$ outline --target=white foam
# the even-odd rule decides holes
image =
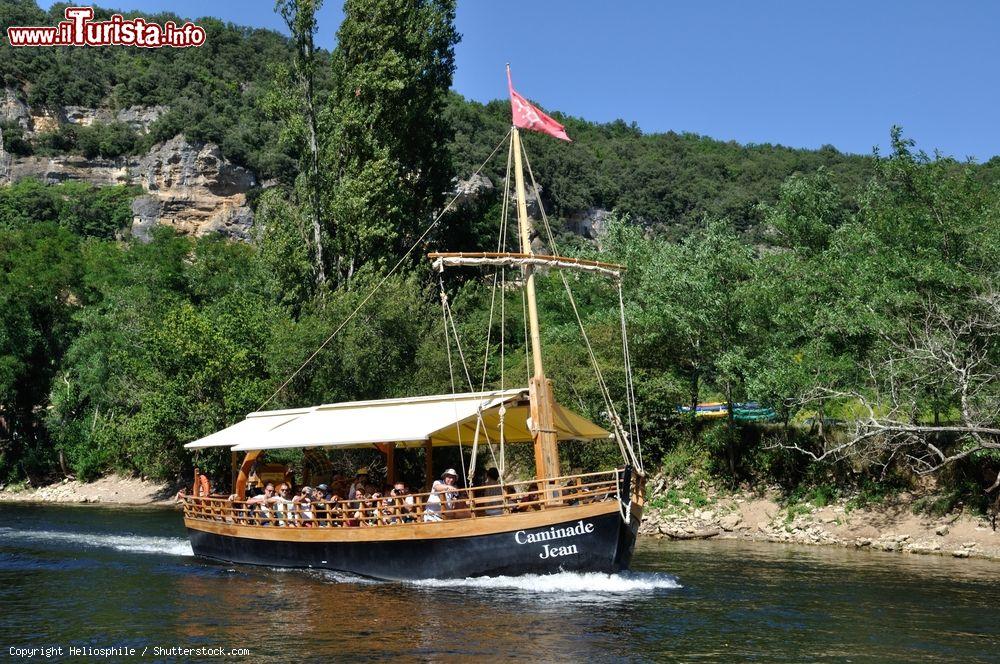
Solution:
[[[528,593],[588,593],[613,594],[654,591],[661,589],[676,589],[682,587],[675,578],[665,574],[653,573],[624,573],[618,574],[561,572],[547,575],[537,575],[531,574],[520,576],[474,577],[457,580],[429,579],[410,582],[418,586],[453,588],[457,586],[470,588],[519,590]]]
[[[48,541],[69,542],[97,548],[110,548],[125,552],[150,553],[183,556],[194,556],[189,542],[182,538],[143,536],[125,536],[75,532],[19,530],[10,529],[4,532],[4,536],[35,541]]]

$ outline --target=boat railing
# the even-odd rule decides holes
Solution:
[[[257,527],[361,527],[392,526],[440,519],[445,520],[490,518],[506,514],[554,509],[618,499],[624,470],[618,470],[569,475],[539,480],[529,480],[467,488],[457,487],[446,494],[428,492],[397,495],[376,494],[361,499],[317,500],[306,503],[294,503],[288,500],[274,499],[270,502],[253,499],[238,502],[231,496],[182,496],[185,517],[192,520],[220,522]],[[428,510],[428,500],[433,494],[436,498]]]

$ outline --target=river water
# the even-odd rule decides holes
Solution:
[[[13,659],[10,648],[51,647],[108,648],[146,648],[146,660],[201,661],[460,661],[471,656],[486,660],[603,662],[608,661],[1000,661],[1000,563],[815,547],[729,542],[640,541],[631,573],[612,576],[579,574],[403,584],[373,581],[320,572],[226,566],[193,558],[176,510],[0,505],[0,660]],[[170,656],[173,647],[249,649],[244,657]]]

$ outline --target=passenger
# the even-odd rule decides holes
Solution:
[[[295,513],[295,517],[298,524],[304,527],[313,527],[314,523],[314,515],[311,504],[313,491],[311,487],[306,486],[302,488],[300,493],[293,498],[293,502],[296,508]]]
[[[416,510],[415,501],[404,482],[396,482],[390,494],[395,498],[396,513],[400,522],[408,523],[416,520]]]
[[[341,527],[345,525],[345,523],[343,519],[345,515],[342,501],[339,495],[333,494],[327,503],[327,508],[329,516],[329,525],[333,527]]]
[[[294,526],[294,504],[292,501],[291,487],[286,483],[282,483],[278,488],[277,494],[267,501],[273,512],[278,526]]]
[[[447,509],[452,509],[458,494],[455,484],[458,478],[457,473],[452,469],[448,469],[442,475],[441,480],[434,481],[431,491],[426,500],[424,511],[424,522],[441,521],[443,517],[442,502]],[[445,496],[442,501],[441,495]]]
[[[329,525],[328,511],[329,487],[325,484],[320,484],[314,489],[312,499],[312,506],[316,521],[318,526],[325,527]]]
[[[352,483],[349,489],[348,496],[348,500],[356,500],[358,492],[364,493],[364,488],[368,478],[368,467],[363,467],[358,469],[356,474],[354,483]]]
[[[485,514],[489,516],[494,516],[503,514],[503,488],[499,486],[500,482],[499,471],[494,467],[487,468],[485,483],[487,486],[482,491],[483,498],[479,502],[486,507]]]
[[[383,499],[382,493],[376,492],[371,495],[372,515],[372,525],[386,525],[391,522],[392,514],[386,503],[388,499]]]
[[[371,526],[371,504],[362,493],[357,493],[356,508],[354,515],[354,520],[356,526],[365,527]]]
[[[273,482],[267,482],[264,487],[263,493],[249,498],[246,502],[250,515],[251,524],[256,520],[252,513],[259,512],[259,525],[270,525],[268,519],[270,515],[270,510],[267,504],[274,495],[275,489]]]
[[[541,509],[539,502],[538,504],[539,498],[538,488],[536,483],[532,483],[527,486],[527,491],[520,499],[516,511],[523,512],[537,511]]]

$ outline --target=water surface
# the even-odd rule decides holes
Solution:
[[[442,661],[471,656],[489,660],[532,661],[967,661],[1000,662],[1000,563],[818,547],[728,542],[641,541],[631,573],[615,576],[564,574],[550,576],[399,583],[379,582],[325,572],[231,566],[193,558],[177,511],[158,509],[0,505],[0,644],[5,659],[11,647],[77,646],[198,647],[249,648],[248,661],[296,661],[323,658],[333,661]]]

